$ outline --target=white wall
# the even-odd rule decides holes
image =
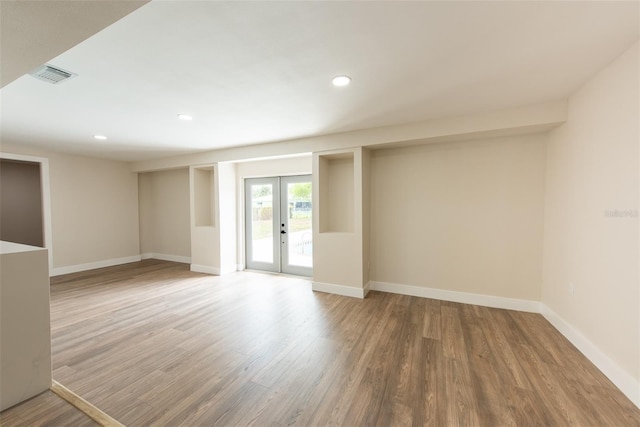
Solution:
[[[59,274],[108,264],[134,260],[139,257],[138,194],[137,175],[132,172],[129,163],[98,159],[52,152],[13,145],[3,141],[1,148],[2,152],[43,157],[49,159],[51,202],[53,274]]]
[[[190,262],[191,254],[189,196],[189,172],[187,168],[145,173],[139,174],[139,201],[140,245],[142,254],[152,254],[157,257],[168,259],[180,260],[184,262]]]
[[[640,114],[639,104],[640,92],[639,45],[636,44],[570,97],[567,123],[551,133],[547,157],[543,292],[543,303],[555,314],[557,324],[564,325],[566,333],[573,334],[573,340],[582,342],[582,351],[592,352],[592,359],[602,353],[600,368],[611,378],[619,366],[618,385],[628,394],[632,388],[636,404],[640,405],[640,307],[638,222]]]
[[[371,162],[371,277],[372,281],[510,298],[537,301],[541,299],[543,208],[546,135],[531,135],[487,140],[425,145],[413,147],[373,151]]]

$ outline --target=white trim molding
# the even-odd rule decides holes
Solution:
[[[594,344],[568,322],[543,303],[538,301],[517,299],[445,290],[382,282],[371,281],[368,285],[372,291],[377,291],[400,294],[489,307],[535,313],[540,314],[565,337],[627,396],[640,409],[640,382],[627,372],[621,368]]]
[[[318,282],[313,281],[312,284],[312,290],[322,292],[329,293],[362,299],[364,299],[365,295],[365,288],[360,288],[342,285]]]
[[[141,259],[155,259],[175,262],[189,264],[191,263],[191,257],[188,257],[175,255],[156,253],[141,253]]]
[[[540,301],[526,300],[462,292],[430,288],[416,286],[374,281],[370,281],[370,290],[399,294],[469,304],[497,308],[535,313],[540,313]]]
[[[130,263],[141,261],[141,255],[136,255],[134,256],[126,257],[81,264],[61,267],[53,268],[51,271],[51,276],[56,276],[78,272],[113,266]]]
[[[369,281],[364,287],[363,293],[365,298],[367,296],[371,289],[371,281]]]
[[[237,264],[230,264],[220,268],[220,275],[225,275],[231,273],[237,272],[238,271],[238,267]]]
[[[196,264],[191,264],[190,269],[191,271],[219,276],[228,274],[236,272],[238,267],[236,264],[232,264],[225,266],[221,268],[212,266],[208,266]]]
[[[220,274],[220,269],[216,267],[202,265],[196,264],[190,264],[190,269],[191,271],[201,273],[215,275],[219,276]]]
[[[541,304],[541,314],[585,356],[606,376],[640,409],[640,382],[627,372],[621,368],[610,358],[593,343],[567,321],[555,312],[545,304]]]

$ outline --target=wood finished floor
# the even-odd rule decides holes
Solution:
[[[127,426],[227,425],[232,426],[336,425],[531,426],[640,426],[640,412],[620,391],[540,315],[373,292],[364,300],[311,292],[309,281],[252,273],[240,273],[216,277],[189,272],[186,265],[148,259],[139,263],[52,278],[52,325],[54,378]],[[71,419],[63,423],[59,413],[53,419],[42,411],[40,418],[28,408],[31,401],[2,413],[2,425],[86,425]]]
[[[96,427],[100,426],[91,419],[51,391],[47,391],[26,401],[19,405],[8,409],[0,413],[0,426],[4,427],[23,426],[63,426],[86,427]]]

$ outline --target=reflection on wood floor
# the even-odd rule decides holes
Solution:
[[[191,273],[186,265],[150,259],[137,263],[52,278],[53,378],[127,426],[228,425],[407,425],[520,425],[639,426],[640,412],[620,391],[540,315],[373,292],[364,300],[312,292],[307,280],[245,272],[219,277]],[[45,411],[34,417],[28,402],[2,413],[2,422],[11,425],[58,424]],[[86,425],[90,422],[69,418],[69,424]]]

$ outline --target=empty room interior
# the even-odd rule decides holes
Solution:
[[[640,1],[271,2],[153,1],[2,1],[0,86],[0,424],[8,426],[60,425],[89,426],[291,425],[640,426]]]

